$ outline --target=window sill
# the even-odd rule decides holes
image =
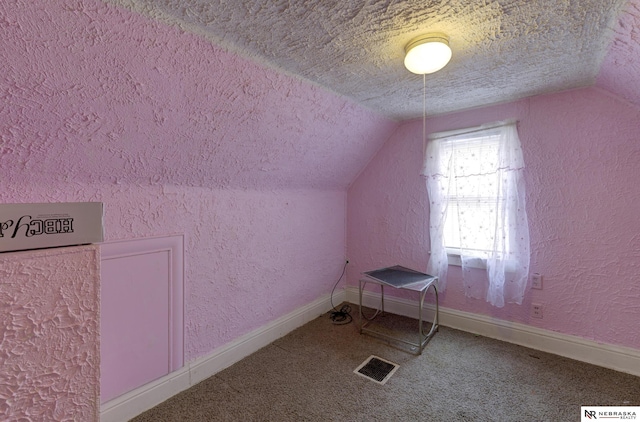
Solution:
[[[471,260],[467,262],[468,267],[480,269],[486,269],[487,267],[486,263],[486,259],[482,258],[477,258]],[[459,254],[451,253],[447,253],[448,261],[449,266],[462,266],[462,259]]]
[[[467,267],[486,270],[487,268],[487,259],[480,257],[472,257],[467,260]],[[457,250],[453,250],[447,249],[448,265],[453,266],[457,266],[462,267],[462,259],[460,254]],[[511,273],[515,271],[516,267],[516,262],[512,260],[508,260],[505,264],[505,271]]]

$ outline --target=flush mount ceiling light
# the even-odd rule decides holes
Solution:
[[[405,58],[404,63],[406,68],[411,72],[417,74],[428,74],[433,73],[443,68],[449,61],[452,55],[447,36],[441,33],[430,33],[421,35],[411,40],[405,47]]]

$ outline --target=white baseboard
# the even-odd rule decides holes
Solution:
[[[579,337],[555,332],[517,323],[452,309],[440,307],[439,312],[439,324],[456,329],[516,344],[630,374],[640,376],[640,350],[632,348],[600,343]],[[385,295],[385,311],[415,318],[418,313],[418,302]],[[363,304],[368,307],[377,308],[380,302],[380,294],[366,291],[363,294]],[[354,286],[347,286],[346,291],[346,301],[355,304],[359,302],[358,288]],[[425,304],[426,318],[431,321],[435,310],[435,306]]]
[[[331,298],[327,295],[294,311],[227,344],[216,349],[212,353],[187,363],[184,367],[166,376],[140,387],[101,405],[100,422],[125,422],[213,375],[242,359],[306,323],[331,310]],[[333,301],[337,304],[344,302],[346,294],[343,289],[334,294]]]

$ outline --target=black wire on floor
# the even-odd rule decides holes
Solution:
[[[347,304],[343,305],[338,311],[333,303],[333,295],[336,288],[339,283],[343,277],[345,273],[347,265],[350,263],[346,259],[341,275],[333,287],[331,294],[331,305],[333,310],[330,314],[330,318],[335,325],[340,325],[349,324],[353,319],[350,313],[352,308]]]

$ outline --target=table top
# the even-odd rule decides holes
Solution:
[[[437,281],[437,277],[398,265],[390,267],[387,267],[370,271],[364,272],[363,273],[367,278],[377,282],[397,288],[415,290],[421,291],[427,288],[433,283]]]

